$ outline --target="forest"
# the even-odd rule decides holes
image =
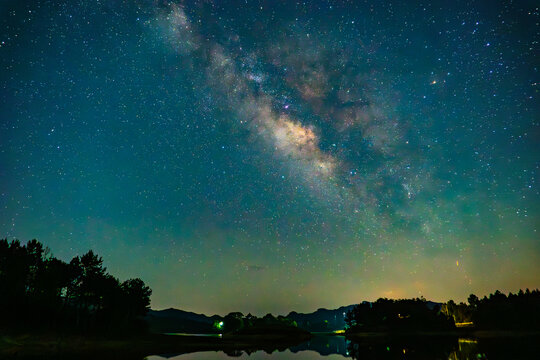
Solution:
[[[462,303],[456,304],[453,300],[440,304],[428,302],[425,298],[395,300],[382,298],[374,302],[364,302],[355,306],[347,315],[345,319],[348,333],[372,331],[380,332],[425,331],[448,331],[455,330],[457,326],[477,330],[489,330],[536,331],[540,330],[540,290],[521,290],[516,294],[510,293],[506,295],[497,290],[492,294],[481,299],[472,293],[468,299],[468,303]]]
[[[540,330],[540,290],[536,289],[531,291],[527,288],[525,291],[521,290],[516,294],[510,293],[506,295],[497,290],[493,293],[480,299],[476,295],[472,294],[468,297],[468,303],[462,303],[457,304],[451,300],[441,306],[441,312],[454,319],[455,323],[471,323],[476,329],[493,330]]]
[[[214,323],[214,328],[238,335],[261,335],[274,333],[289,334],[305,334],[309,332],[297,328],[297,323],[281,315],[276,317],[269,313],[263,317],[259,318],[251,314],[245,316],[239,312],[232,312],[225,316],[222,321],[218,320]]]
[[[357,305],[347,313],[345,320],[348,333],[361,332],[411,331],[438,331],[451,330],[455,328],[453,319],[440,311],[440,307],[430,307],[425,299],[404,299],[396,300],[381,298],[374,302],[364,302]]]
[[[142,332],[146,329],[143,317],[149,309],[151,290],[140,278],[130,279],[122,282],[107,272],[102,259],[91,250],[81,256],[76,256],[68,263],[54,257],[44,245],[35,239],[24,245],[17,240],[0,239],[0,325],[0,330],[21,331],[51,331],[75,333],[125,333]]]

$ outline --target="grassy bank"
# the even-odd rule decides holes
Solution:
[[[15,357],[52,356],[59,354],[67,356],[72,354],[80,357],[82,353],[90,357],[96,354],[107,354],[114,358],[113,354],[131,355],[135,357],[143,357],[151,354],[172,353],[186,353],[200,351],[218,351],[233,352],[237,350],[265,350],[269,351],[285,349],[290,346],[296,345],[309,339],[310,335],[305,334],[296,336],[276,334],[260,335],[226,335],[222,337],[204,337],[190,336],[152,335],[110,338],[95,336],[83,336],[52,334],[21,334],[17,335],[1,335],[0,340],[0,358]]]

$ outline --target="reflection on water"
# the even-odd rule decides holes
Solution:
[[[342,357],[349,357],[348,342],[344,336],[316,336],[308,341],[300,345],[291,347],[290,350],[294,353],[307,350],[311,350],[316,352],[322,355],[329,355],[331,354],[342,355]]]
[[[449,360],[455,360],[476,359],[486,359],[486,355],[480,352],[478,345],[478,340],[470,338],[458,338],[458,347],[452,351],[449,357]]]
[[[355,359],[449,359],[451,353],[457,349],[457,338],[449,337],[398,337],[394,338],[381,337],[377,338],[365,338],[348,344],[349,355]]]
[[[45,359],[56,360],[159,360],[167,359],[184,360],[215,360],[236,358],[254,360],[283,360],[287,359],[298,360],[337,360],[341,359],[370,360],[431,360],[435,359],[444,360],[514,360],[519,359],[528,360],[539,359],[540,349],[540,334],[532,336],[466,338],[426,336],[422,337],[392,337],[378,336],[361,338],[355,341],[348,341],[342,336],[316,336],[304,343],[287,348],[283,345],[276,344],[272,345],[262,344],[258,351],[250,350],[208,351],[182,354],[177,353],[146,356],[139,352],[114,350],[94,352],[90,349],[76,353],[62,353],[46,352],[40,355],[28,356],[17,354],[7,357],[0,356],[0,360],[41,360]],[[252,344],[253,350],[258,347]]]
[[[399,337],[395,338],[383,337],[368,337],[352,342],[347,340],[342,336],[316,336],[309,341],[282,351],[263,350],[258,351],[202,352],[187,354],[169,354],[148,356],[146,360],[153,360],[172,359],[176,360],[229,359],[234,358],[256,360],[266,359],[277,360],[291,359],[296,360],[326,359],[328,360],[349,358],[361,360],[389,359],[412,360],[436,359],[447,360],[518,359],[537,359],[540,349],[539,337],[491,338],[480,339],[447,337]]]
[[[263,351],[259,351],[249,354],[245,352],[241,352],[229,354],[222,352],[202,352],[173,356],[169,355],[153,356],[148,357],[147,360],[161,360],[165,359],[180,360],[218,360],[235,358],[240,359],[260,360],[264,359],[277,360],[286,360],[290,359],[299,360],[325,359],[330,360],[336,360],[343,359],[343,356],[335,354],[331,354],[324,357],[316,352],[307,350],[295,353],[289,350],[279,352],[277,351],[270,354]]]
[[[199,337],[221,337],[224,335],[220,334],[201,334],[183,333],[164,333],[164,335],[179,336]]]

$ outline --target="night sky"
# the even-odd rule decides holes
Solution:
[[[139,276],[153,289],[152,308],[173,307],[210,314],[237,311],[259,315],[330,308],[385,297],[424,297],[435,301],[464,300],[471,293],[483,296],[498,289],[505,292],[540,287],[540,101],[540,11],[535,1],[211,1],[105,0],[35,1],[0,1],[0,236],[26,241],[36,237],[65,261],[92,249],[102,256],[107,270],[122,280]]]

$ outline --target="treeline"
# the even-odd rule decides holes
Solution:
[[[471,294],[468,299],[468,304],[464,303],[457,304],[451,300],[442,306],[441,311],[448,316],[454,319],[456,323],[463,323],[472,322],[475,328],[481,329],[536,330],[540,330],[540,290],[537,289],[532,291],[526,289],[525,291],[521,290],[516,294],[510,293],[506,295],[497,290],[496,292],[480,299],[476,295]]]
[[[278,331],[282,333],[288,331],[292,331],[296,332],[301,330],[297,329],[297,323],[281,315],[276,318],[270,313],[261,318],[249,314],[245,316],[239,312],[232,312],[222,318],[216,320],[213,325],[214,329],[228,333],[247,334],[264,334]]]
[[[383,332],[390,331],[442,331],[455,329],[456,325],[472,327],[483,330],[540,330],[540,290],[528,290],[521,290],[516,294],[510,293],[506,295],[497,290],[496,292],[480,299],[474,294],[469,295],[468,303],[456,303],[452,300],[442,304],[428,302],[424,299],[403,299],[399,300],[379,299],[375,302],[364,302],[354,307],[345,317],[346,326],[349,333],[371,331],[378,331]]]
[[[450,330],[456,328],[452,319],[440,312],[440,306],[437,306],[433,303],[428,303],[424,298],[394,300],[390,299],[381,298],[374,302],[364,302],[355,306],[352,310],[347,313],[345,319],[348,333],[371,331],[378,331],[382,332],[391,331],[435,331]]]
[[[92,332],[99,333],[132,332],[143,331],[146,323],[141,319],[149,309],[151,290],[141,279],[130,279],[122,282],[106,272],[102,258],[90,251],[80,257],[76,256],[68,263],[56,258],[37,240],[31,240],[25,246],[16,239],[10,242],[6,239],[0,239],[0,330],[21,331],[51,331],[88,333]]]

